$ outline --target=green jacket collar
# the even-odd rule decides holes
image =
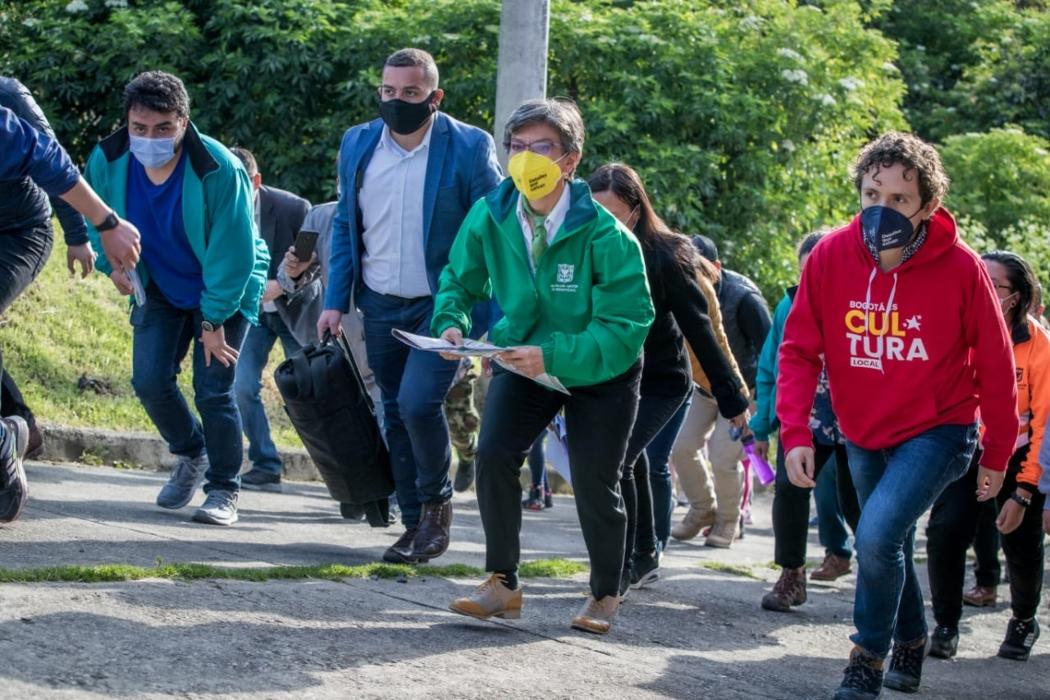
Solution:
[[[588,184],[581,179],[575,179],[569,182],[570,192],[570,207],[557,238],[562,238],[573,234],[597,218],[597,211]],[[502,226],[510,216],[514,216],[519,194],[511,178],[507,176],[499,186],[486,197],[490,213],[498,225]]]
[[[220,168],[218,163],[205,146],[196,127],[191,121],[186,131],[182,145],[185,149],[190,159],[190,163],[198,179],[202,179],[207,175]],[[128,129],[125,125],[99,143],[107,162],[111,163],[125,156],[129,152],[130,142]]]

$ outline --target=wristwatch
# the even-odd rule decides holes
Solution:
[[[1020,494],[1015,491],[1015,492],[1010,495],[1011,500],[1015,501],[1023,507],[1028,508],[1031,504],[1031,499],[1024,496]]]
[[[105,219],[101,223],[94,225],[97,231],[102,232],[116,228],[119,224],[119,219],[114,211],[110,210]]]
[[[202,320],[201,325],[202,330],[208,332],[213,332],[217,330],[223,324],[214,324],[207,320]]]
[[[108,214],[106,216],[100,223],[95,225],[95,230],[101,233],[110,229],[116,229],[120,224],[121,220],[117,217],[117,213],[110,209]]]

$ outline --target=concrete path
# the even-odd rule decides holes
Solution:
[[[225,698],[491,697],[526,698],[818,698],[831,696],[848,653],[854,577],[810,588],[810,602],[791,615],[761,611],[759,598],[774,579],[768,497],[759,497],[753,526],[731,550],[711,550],[694,543],[673,543],[664,561],[664,578],[650,590],[631,592],[611,635],[601,638],[570,631],[568,622],[583,600],[586,575],[562,580],[527,579],[525,616],[518,622],[477,622],[448,613],[447,602],[478,584],[476,580],[440,579],[246,582],[153,580],[115,584],[0,584],[0,698],[220,697]],[[164,475],[99,467],[30,464],[32,499],[23,521],[0,530],[0,567],[33,568],[67,564],[201,562],[232,566],[371,562],[401,533],[343,521],[319,484],[291,484],[284,494],[242,493],[241,522],[229,529],[189,523],[190,508],[170,513],[152,505]],[[1037,644],[1037,653],[1026,665],[993,658],[1010,614],[1002,602],[997,609],[966,609],[959,659],[927,661],[921,698],[1050,698],[1050,635]],[[523,546],[525,559],[585,556],[571,498],[559,497],[553,510],[525,515]],[[435,564],[483,565],[483,540],[473,494],[456,496],[453,548]],[[732,564],[735,574],[709,568]],[[821,557],[813,540],[809,556]],[[1050,628],[1044,605],[1040,620]]]

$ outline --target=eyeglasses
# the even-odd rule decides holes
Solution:
[[[993,286],[997,289],[1004,290],[1011,294],[1015,291],[1012,286],[996,284]]]
[[[530,142],[525,142],[520,140],[512,139],[504,143],[504,147],[510,155],[515,155],[527,150],[542,156],[550,156],[557,145],[553,141],[546,139]]]

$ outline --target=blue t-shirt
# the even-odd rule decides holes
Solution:
[[[142,250],[141,257],[153,281],[167,300],[174,306],[181,309],[195,309],[199,307],[204,285],[202,266],[190,245],[184,226],[182,207],[183,183],[187,157],[184,149],[175,168],[164,184],[156,185],[151,182],[143,166],[133,155],[129,157],[127,200],[127,218],[140,230]]]

